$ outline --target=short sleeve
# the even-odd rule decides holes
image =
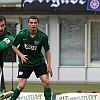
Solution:
[[[23,34],[19,33],[16,35],[16,36],[12,45],[14,46],[18,46],[21,42],[22,40]]]
[[[50,45],[48,40],[48,36],[46,34],[43,40],[43,46],[45,50],[49,50],[50,49]]]

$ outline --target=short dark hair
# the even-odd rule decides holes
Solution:
[[[30,19],[37,19],[38,23],[39,21],[39,19],[35,16],[30,16],[28,19],[28,23]]]
[[[3,21],[5,21],[6,24],[6,18],[4,16],[0,15],[0,22]]]

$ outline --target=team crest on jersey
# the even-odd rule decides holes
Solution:
[[[34,41],[34,44],[37,45],[39,44],[39,41]]]
[[[38,49],[36,48],[38,47],[32,44],[24,44],[24,45],[26,49],[34,50]]]

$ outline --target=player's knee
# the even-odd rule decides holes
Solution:
[[[19,90],[23,90],[25,86],[23,84],[19,84],[18,87]]]
[[[46,79],[45,82],[44,86],[47,87],[49,87],[50,83],[48,79]]]

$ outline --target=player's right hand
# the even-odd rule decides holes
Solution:
[[[29,55],[22,55],[21,58],[21,62],[23,63],[27,61],[28,60],[27,56]]]

